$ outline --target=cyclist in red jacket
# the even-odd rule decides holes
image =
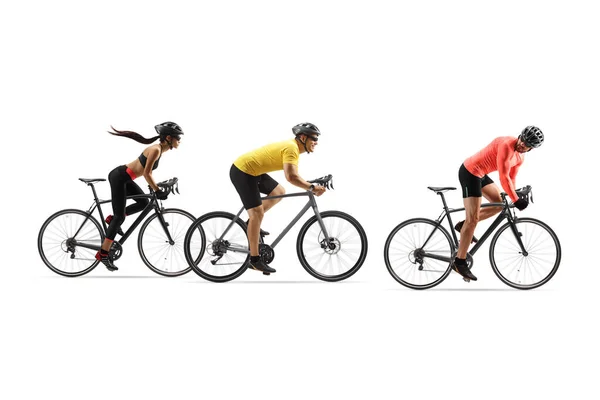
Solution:
[[[481,209],[482,195],[490,202],[497,203],[502,202],[499,188],[487,174],[498,170],[501,186],[519,210],[525,209],[529,202],[525,199],[519,198],[515,190],[516,184],[516,175],[524,160],[524,154],[534,148],[540,147],[544,140],[544,136],[541,130],[534,126],[527,126],[517,138],[509,136],[496,138],[486,147],[464,161],[459,170],[459,180],[461,185],[466,216],[466,220],[458,222],[454,228],[460,232],[460,241],[457,255],[453,263],[452,268],[465,278],[476,281],[477,279],[468,268],[466,260],[469,245],[477,241],[473,234],[479,221],[489,218],[501,211],[502,207],[489,207]]]

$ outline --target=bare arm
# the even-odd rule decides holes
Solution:
[[[151,146],[148,150],[147,160],[146,163],[143,174],[144,177],[150,186],[154,191],[158,191],[159,189],[152,176],[152,169],[155,163],[158,159],[160,155],[160,149],[156,146]]]
[[[288,163],[283,164],[283,169],[285,174],[286,180],[292,184],[305,190],[309,190],[311,185],[311,184],[299,176],[298,169],[296,165]]]

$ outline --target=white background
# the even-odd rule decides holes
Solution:
[[[595,203],[597,122],[600,64],[597,57],[598,15],[591,2],[511,1],[332,2],[308,1],[133,2],[120,0],[91,3],[78,1],[26,1],[0,6],[2,145],[2,277],[0,281],[0,397],[5,399],[206,398],[546,398],[591,398],[596,391],[598,275]],[[111,126],[154,136],[153,125],[170,119],[186,131],[179,149],[165,154],[155,175],[157,180],[179,176],[181,193],[165,203],[199,215],[214,210],[234,211],[241,205],[227,174],[232,161],[242,153],[271,142],[291,138],[291,126],[306,120],[317,124],[323,133],[315,154],[300,156],[300,174],[307,179],[332,173],[336,189],[319,198],[320,210],[337,209],[351,213],[363,224],[369,239],[369,253],[363,268],[348,281],[333,284],[317,281],[302,270],[295,253],[297,226],[276,249],[275,275],[268,277],[250,271],[232,283],[212,284],[192,274],[176,279],[159,278],[141,263],[134,239],[126,244],[119,271],[111,274],[100,266],[86,277],[68,279],[53,274],[40,260],[35,246],[39,228],[49,215],[62,208],[88,208],[92,192],[76,178],[105,178],[112,167],[132,161],[145,146],[105,133]],[[390,278],[383,261],[383,243],[394,226],[410,217],[437,217],[441,209],[439,198],[425,188],[430,185],[458,185],[457,171],[462,161],[500,135],[517,135],[525,125],[538,125],[547,136],[543,147],[527,155],[516,184],[533,186],[535,203],[521,214],[542,219],[555,229],[562,243],[563,261],[555,278],[539,290],[522,292],[505,287],[490,270],[486,244],[474,261],[479,281],[466,284],[455,273],[435,289],[423,292],[406,289]],[[301,205],[301,200],[288,200],[266,215],[264,228],[277,233]],[[452,207],[462,205],[458,190],[447,197]],[[99,186],[101,198],[110,195],[107,182]],[[284,183],[283,173],[271,174]]]

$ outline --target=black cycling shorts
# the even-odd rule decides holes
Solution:
[[[480,178],[470,173],[463,164],[462,164],[459,170],[459,179],[462,190],[463,198],[472,197],[482,197],[482,188],[489,184],[493,183],[493,181],[487,174]]]
[[[262,193],[267,195],[273,191],[278,186],[278,182],[267,174],[263,174],[258,176],[252,176],[242,171],[234,165],[232,165],[230,171],[230,178],[239,195],[246,210],[260,206],[262,202],[260,194]]]

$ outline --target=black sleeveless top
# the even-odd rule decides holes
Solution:
[[[147,158],[142,152],[138,158],[142,166],[145,168],[147,160]],[[159,161],[162,155],[162,151],[161,150],[161,154],[159,157],[155,162],[152,169],[153,170],[157,169],[158,165],[159,165]]]

